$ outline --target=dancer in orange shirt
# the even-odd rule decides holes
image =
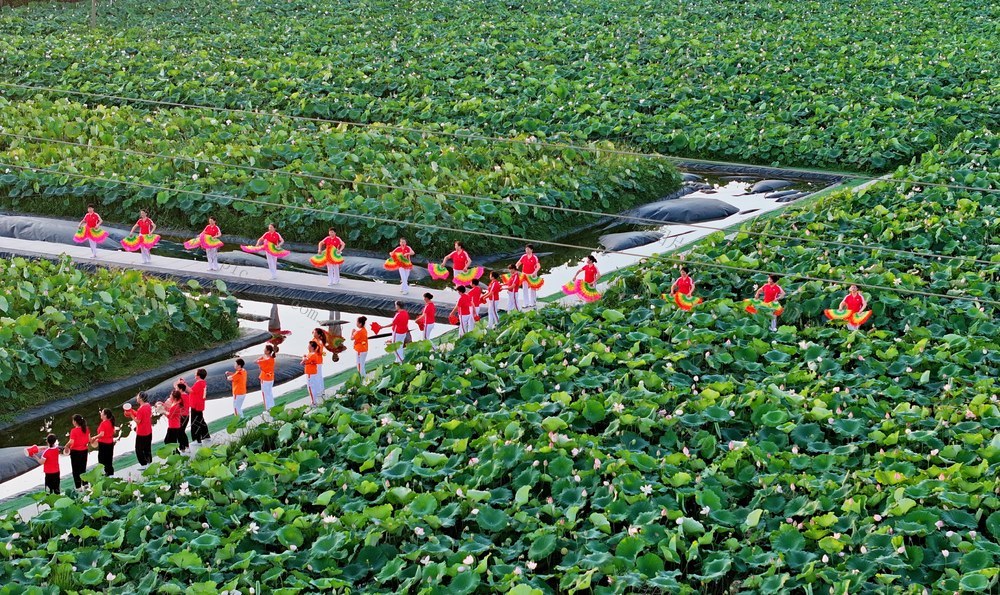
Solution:
[[[232,392],[234,400],[234,415],[241,418],[243,414],[243,405],[246,397],[247,391],[246,385],[247,381],[247,373],[245,369],[245,361],[241,358],[237,358],[234,363],[234,372],[226,372],[226,376],[232,385]]]
[[[259,368],[259,377],[265,412],[269,412],[274,405],[274,395],[273,391],[275,375],[276,356],[278,352],[278,347],[272,344],[266,344],[264,350],[264,355],[257,360]]]
[[[362,316],[357,319],[356,329],[352,333],[352,337],[353,347],[356,353],[357,369],[362,378],[366,375],[366,361],[369,349],[368,340],[368,332],[366,326],[368,317]]]
[[[309,351],[307,355],[303,356],[302,362],[307,380],[307,386],[313,407],[317,405],[322,401],[324,388],[323,376],[318,371],[319,367],[322,363],[323,357],[320,351],[321,347],[316,340],[310,340],[308,347]]]

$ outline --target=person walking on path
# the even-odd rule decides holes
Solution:
[[[525,252],[516,263],[516,267],[520,270],[523,275],[522,283],[523,297],[522,306],[526,308],[536,307],[537,303],[537,289],[540,288],[542,281],[537,277],[540,270],[540,263],[538,257],[534,254],[533,245],[529,244],[525,248]]]
[[[180,444],[181,440],[181,419],[183,407],[181,390],[175,388],[171,393],[166,402],[159,404],[159,408],[166,418],[168,423],[167,432],[163,442],[166,444]]]
[[[41,451],[37,456],[37,460],[43,464],[44,481],[45,487],[51,494],[59,494],[61,490],[59,457],[60,453],[57,441],[57,437],[54,433],[49,433],[46,438],[47,448]]]
[[[424,303],[424,307],[419,318],[423,333],[423,339],[431,342],[434,325],[436,320],[436,306],[433,301],[433,295],[429,292],[423,294]]]
[[[113,459],[114,455],[115,431],[115,421],[113,413],[110,409],[105,408],[100,411],[101,422],[92,443],[97,447],[98,453],[98,463],[104,467],[105,475],[111,477],[114,473]]]
[[[320,371],[323,358],[318,341],[314,339],[309,341],[308,348],[308,352],[302,359],[302,363],[307,382],[307,387],[311,400],[313,406],[317,406],[321,402],[324,388],[324,382],[323,377]]]
[[[70,456],[72,472],[75,486],[78,489],[82,488],[85,483],[82,479],[82,475],[86,470],[88,459],[88,450],[90,442],[90,433],[86,422],[82,415],[77,414],[72,417],[72,421],[73,427],[70,432],[68,441],[65,448],[65,453]]]
[[[367,317],[363,316],[358,318],[356,328],[352,333],[352,337],[353,347],[356,353],[356,364],[358,372],[363,379],[366,375],[366,361],[369,348],[368,344]]]
[[[204,416],[204,412],[206,403],[207,381],[206,383],[207,371],[203,368],[197,370],[195,374],[196,379],[191,387],[189,396],[190,414],[191,438],[199,444],[203,442],[211,439],[208,426]]]
[[[234,415],[237,417],[242,417],[243,411],[243,406],[247,392],[247,373],[245,369],[245,361],[241,358],[237,358],[234,363],[234,372],[226,372],[227,380],[231,381],[234,407]]]
[[[409,331],[409,315],[401,301],[395,301],[396,311],[391,323],[392,333],[391,341],[399,346],[395,350],[395,355],[396,363],[403,363],[405,358],[404,347],[406,337]]]
[[[136,397],[138,408],[132,408],[130,404],[126,403],[124,411],[125,416],[135,421],[136,425],[135,452],[140,468],[145,469],[152,461],[152,408],[150,404],[148,395],[144,392],[139,392]]]
[[[259,377],[265,412],[269,412],[274,405],[274,394],[273,390],[275,377],[276,356],[278,352],[278,346],[271,344],[266,344],[264,350],[264,355],[257,360],[259,368]]]

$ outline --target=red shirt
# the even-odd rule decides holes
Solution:
[[[114,426],[110,420],[103,420],[100,424],[98,430],[98,442],[102,444],[114,444]]]
[[[404,334],[408,332],[409,318],[409,314],[404,310],[402,311],[397,311],[392,321],[391,326],[394,334]]]
[[[512,274],[507,281],[505,286],[508,291],[513,292],[517,292],[521,285],[521,279],[520,275],[516,274]]]
[[[446,257],[447,260],[449,257],[452,261],[454,270],[461,271],[468,269],[471,260],[467,252],[463,250],[455,250]]]
[[[264,233],[261,239],[265,242],[277,245],[282,243],[283,239],[279,233],[275,231],[275,232],[267,231],[269,232]]]
[[[844,298],[844,302],[848,310],[855,312],[859,312],[861,309],[863,300],[860,293],[855,295],[849,294]]]
[[[100,216],[96,213],[87,213],[84,217],[84,221],[86,226],[92,228],[97,227],[100,222]]]
[[[140,234],[145,235],[151,233],[153,223],[151,219],[147,218],[137,220],[136,225]]]
[[[421,315],[424,325],[434,324],[436,317],[436,305],[432,302],[428,302],[425,306]]]
[[[410,256],[416,254],[410,246],[404,247],[397,247],[390,253],[394,255],[406,256]]]
[[[207,225],[204,229],[202,233],[207,236],[215,237],[220,236],[221,232],[220,228],[216,225]]]
[[[339,250],[343,249],[345,245],[344,241],[339,237],[330,237],[328,236],[322,240],[323,245],[327,247],[333,247]]]
[[[464,316],[472,314],[473,298],[470,293],[460,294],[457,303],[458,311],[460,315]]]
[[[183,405],[182,403],[177,403],[168,407],[166,411],[166,415],[168,422],[168,429],[179,429],[181,425],[181,421]]]
[[[520,267],[522,272],[529,275],[534,275],[538,272],[539,266],[539,262],[538,257],[533,254],[529,255],[526,254],[521,256],[517,263]]]
[[[190,393],[186,392],[181,393],[180,413],[181,417],[190,417]]]
[[[676,282],[677,293],[678,292],[685,295],[691,295],[694,286],[693,279],[689,276],[687,277],[679,277]]]
[[[775,284],[765,284],[763,287],[763,301],[766,303],[774,302],[778,297],[782,291],[779,285]]]
[[[198,411],[204,411],[205,405],[205,397],[207,388],[207,384],[205,380],[199,378],[191,387],[188,399],[188,403],[191,409]]]
[[[78,427],[75,427],[70,430],[69,438],[72,443],[71,451],[84,451],[88,450],[90,437],[89,430],[84,430]]]
[[[59,463],[59,449],[54,447],[49,447],[41,454],[44,461],[43,466],[43,471],[47,474],[60,472]]]
[[[495,301],[499,300],[499,297],[502,287],[501,283],[497,280],[492,280],[489,285],[487,291],[487,299],[491,301]]]
[[[149,403],[144,403],[136,409],[126,410],[124,414],[137,422],[136,429],[136,435],[141,436],[152,435],[152,422],[151,424],[152,409]]]
[[[597,277],[598,270],[595,264],[589,263],[581,267],[584,274],[584,283],[592,284],[596,281]]]

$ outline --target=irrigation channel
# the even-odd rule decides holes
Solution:
[[[654,217],[674,221],[681,212],[684,223],[705,224],[712,227],[728,227],[778,209],[839,182],[835,177],[808,179],[774,170],[754,172],[711,172],[687,170],[688,187],[676,198],[647,206]],[[714,232],[709,228],[670,224],[658,225],[624,223],[619,220],[604,220],[559,240],[564,244],[625,251],[629,253],[597,252],[602,275],[634,264],[641,258],[682,248]],[[280,347],[281,353],[297,357],[304,354],[312,329],[332,319],[345,321],[339,331],[348,335],[362,313],[372,322],[387,325],[393,312],[373,307],[330,310],[310,307],[295,299],[272,304],[240,298],[241,329],[266,332],[276,311],[282,330],[288,333]],[[104,394],[85,404],[74,404],[41,419],[34,419],[6,427],[0,434],[0,457],[24,456],[23,447],[41,443],[50,430],[63,442],[70,427],[70,416],[79,412],[96,428],[99,408],[108,408],[120,415],[123,403],[134,397],[135,389]],[[560,287],[572,277],[589,251],[574,249],[551,250],[543,246],[539,248],[545,283],[538,297],[561,295]],[[43,479],[40,469],[20,463],[17,476],[0,474],[0,501],[40,487]],[[184,259],[202,258],[180,248],[180,242],[187,238],[166,236],[154,255]],[[370,265],[346,270],[343,277],[381,283],[395,278]],[[204,415],[209,422],[234,415],[231,398],[210,399]],[[349,348],[337,362],[324,361],[324,376],[330,376],[354,367],[354,354]],[[424,275],[411,277],[411,294],[421,295],[421,286],[450,292],[447,281],[437,282]],[[223,363],[242,356],[248,363],[256,360],[263,351],[262,343],[219,358]],[[514,252],[485,259],[473,254],[474,263],[499,268],[514,260]],[[299,375],[275,387],[276,398],[305,386],[305,378]],[[228,252],[229,261],[244,266],[263,266],[263,260],[240,252]],[[116,456],[134,450],[134,431],[128,428],[115,447]],[[325,274],[295,261],[283,264],[284,268],[317,274],[317,286],[325,286]],[[375,339],[370,345],[369,361],[385,354],[386,340]],[[154,441],[161,440],[167,423],[161,419],[154,427]],[[260,391],[249,393],[245,406],[261,403]],[[2,220],[18,218],[11,214],[0,217],[0,236],[11,235]],[[173,379],[177,374],[170,373],[151,381],[149,387]],[[397,285],[384,284],[385,296],[398,296]],[[449,325],[436,324],[435,336],[453,330]],[[60,245],[52,243],[51,256],[60,254]],[[773,183],[757,185],[768,190],[753,191],[754,187],[765,179]],[[11,466],[0,459],[0,471]],[[222,253],[219,260],[225,264],[228,255]],[[63,464],[64,475],[68,475],[69,464]],[[434,260],[442,255],[423,255]],[[91,465],[97,464],[93,455]]]

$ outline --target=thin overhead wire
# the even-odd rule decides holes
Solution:
[[[31,91],[110,100],[125,103],[139,103],[164,107],[215,111],[257,117],[283,119],[340,126],[370,128],[378,130],[388,130],[434,136],[443,136],[467,140],[509,144],[518,144],[556,150],[570,150],[640,158],[667,160],[675,163],[696,164],[718,166],[734,166],[752,168],[771,167],[801,174],[831,176],[847,179],[874,181],[882,180],[881,176],[776,165],[766,166],[737,162],[731,162],[675,156],[664,154],[577,144],[524,139],[474,133],[444,131],[382,123],[368,123],[283,113],[276,110],[270,112],[257,110],[175,102],[31,85],[0,81],[0,87],[16,88]],[[981,188],[965,185],[902,179],[892,179],[893,182],[987,193],[1000,193],[1000,188]]]
[[[353,213],[338,212],[334,213],[300,205],[280,205],[258,200],[194,191],[173,189],[168,187],[51,169],[5,163],[0,163],[0,168],[9,168],[125,185],[149,189],[188,194],[232,202],[258,205],[270,209],[286,209],[312,213],[325,217],[336,216],[453,233],[479,236],[567,249],[610,253],[642,259],[655,259],[688,267],[705,267],[752,274],[774,275],[786,278],[840,285],[853,285],[870,290],[923,297],[973,302],[978,305],[1000,306],[1000,301],[973,296],[944,294],[919,290],[878,285],[848,279],[838,280],[795,273],[785,273],[706,261],[699,261],[667,255],[657,255],[653,256],[620,250],[606,251],[593,247],[472,230],[454,228],[445,226]]]
[[[7,137],[29,142],[57,144],[95,150],[105,151],[163,160],[178,161],[200,165],[209,165],[271,175],[281,175],[317,181],[325,181],[355,186],[362,186],[401,191],[481,202],[489,202],[509,206],[513,205],[585,216],[618,220],[627,223],[662,226],[673,225],[689,228],[734,233],[730,228],[703,224],[678,222],[575,208],[518,201],[508,198],[499,198],[377,182],[370,182],[276,169],[159,153],[155,153],[115,147],[11,133],[0,130],[0,137]],[[954,261],[973,264],[992,265],[993,261],[966,256],[947,255],[931,252],[902,250],[876,245],[866,245],[808,236],[795,236],[772,232],[760,232],[739,230],[744,234],[756,237],[825,245],[845,249],[894,254],[901,257]]]

